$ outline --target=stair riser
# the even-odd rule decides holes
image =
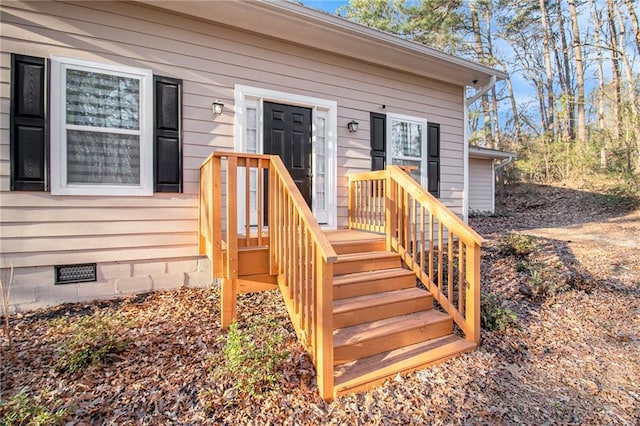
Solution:
[[[382,279],[349,283],[338,285],[334,285],[334,300],[337,300],[346,298],[378,293],[383,292],[415,287],[416,283],[416,279],[414,275],[405,275],[407,276],[391,277]]]
[[[425,369],[442,363],[461,355],[462,353],[474,351],[475,347],[471,347],[463,351],[452,352],[452,353],[429,362],[425,362],[419,365],[397,370],[388,374],[382,374],[368,381],[349,386],[335,386],[334,395],[336,397],[350,393],[362,392],[367,391],[382,385],[385,381],[398,375],[404,376],[414,371]]]
[[[356,343],[344,345],[339,347],[334,347],[334,365],[345,363],[409,345],[435,338],[445,336],[453,332],[453,320],[446,320],[418,327]]]
[[[375,241],[371,242],[367,241],[361,242],[357,241],[351,242],[344,242],[332,244],[337,254],[363,253],[366,252],[382,251],[386,250],[386,242],[383,240],[379,241]]]
[[[349,326],[393,317],[403,315],[433,308],[433,296],[429,295],[425,296],[406,300],[398,301],[393,303],[366,307],[361,309],[352,310],[334,314],[334,329],[342,328]]]
[[[383,258],[364,259],[348,261],[340,261],[334,264],[334,276],[339,275],[353,273],[397,268],[401,266],[400,258],[395,256],[391,256]]]

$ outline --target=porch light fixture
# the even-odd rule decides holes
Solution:
[[[359,124],[357,121],[353,120],[349,122],[347,126],[348,127],[348,131],[351,133],[357,132]]]
[[[222,114],[224,106],[224,104],[219,100],[217,100],[212,103],[212,110],[214,117],[215,117]]]

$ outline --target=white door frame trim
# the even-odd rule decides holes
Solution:
[[[235,111],[234,128],[235,152],[246,152],[245,130],[246,126],[246,99],[258,101],[259,108],[257,115],[259,123],[256,130],[257,147],[258,153],[262,153],[263,147],[263,127],[262,106],[265,101],[309,108],[312,110],[312,155],[313,173],[315,177],[317,168],[316,156],[317,124],[318,112],[322,111],[326,121],[326,133],[325,137],[326,143],[326,162],[325,166],[326,174],[325,190],[326,208],[328,215],[324,228],[335,229],[337,225],[337,102],[335,101],[273,90],[236,84],[234,88]],[[315,197],[312,199],[312,210],[316,217]],[[313,192],[316,193],[315,178],[313,184]],[[243,221],[245,215],[241,215]]]

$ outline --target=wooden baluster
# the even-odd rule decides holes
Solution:
[[[448,237],[447,258],[448,273],[447,278],[448,300],[453,304],[453,295],[454,285],[453,268],[454,264],[453,251],[453,236],[451,231],[447,230]]]
[[[256,202],[257,204],[257,230],[258,246],[263,246],[263,226],[264,202],[263,179],[264,167],[262,159],[258,159],[257,184]]]
[[[431,211],[429,211],[429,270],[428,275],[431,283],[434,284],[434,243],[434,217]]]
[[[412,237],[412,257],[414,265],[418,264],[419,256],[419,248],[417,244],[417,236],[418,238],[417,225],[416,210],[417,208],[416,199],[412,197],[411,208],[412,221],[413,229],[411,237]]]
[[[302,326],[306,333],[308,340],[309,336],[309,328],[308,324],[309,308],[310,301],[308,296],[310,283],[309,282],[309,263],[308,259],[309,253],[308,229],[305,226],[302,231],[301,239],[302,249],[301,253],[302,259],[301,261],[302,265],[302,302],[303,306],[301,322]],[[305,345],[309,343],[306,341]]]
[[[403,244],[405,249],[405,253],[408,253],[410,246],[410,232],[411,228],[410,206],[410,197],[407,190],[403,189],[403,234],[404,232],[403,240]]]
[[[425,253],[426,249],[425,238],[425,210],[424,205],[420,204],[419,208],[420,214],[419,213],[420,229],[420,267],[421,271],[425,272]],[[429,276],[430,279],[430,273]]]
[[[443,288],[443,226],[440,220],[438,220],[438,288],[442,294]]]
[[[465,290],[464,279],[464,257],[463,253],[464,249],[462,240],[458,238],[458,311],[463,315],[465,314],[464,309],[464,294]]]
[[[279,238],[280,233],[275,231],[277,224],[277,213],[278,209],[277,196],[277,183],[274,169],[269,159],[268,182],[268,186],[267,193],[268,199],[267,203],[269,207],[268,214],[268,225],[270,229],[269,236],[269,248],[270,270],[270,275],[277,275],[278,271],[278,255],[277,255],[279,247],[277,239]]]
[[[251,170],[250,165],[250,160],[245,158],[245,223],[245,247],[251,247],[251,217],[250,194],[250,174]]]

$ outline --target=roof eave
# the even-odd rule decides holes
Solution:
[[[222,6],[219,1],[207,2],[193,0],[136,0],[140,3],[218,23],[274,38],[291,41],[291,34],[298,35],[296,43],[335,53],[355,59],[463,86],[483,86],[493,75],[498,80],[505,79],[509,76],[501,71],[439,51],[363,25],[289,1],[256,0],[249,2],[228,1]]]

